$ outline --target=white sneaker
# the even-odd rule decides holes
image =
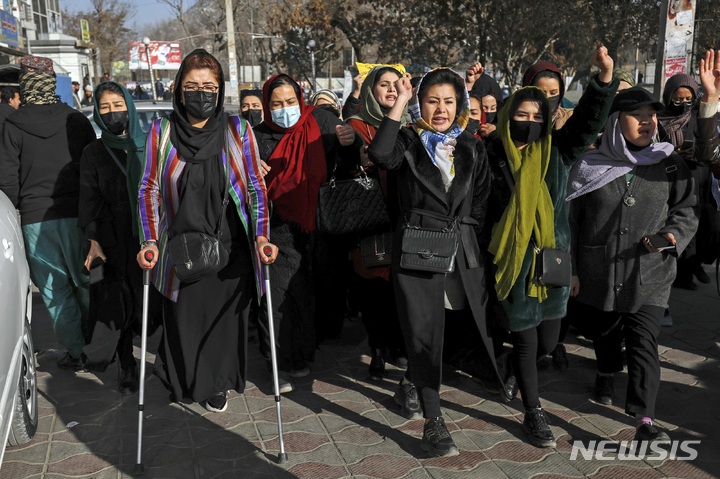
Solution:
[[[673,326],[673,322],[669,308],[665,310],[665,314],[664,315],[661,319],[660,321],[660,325],[666,327]]]

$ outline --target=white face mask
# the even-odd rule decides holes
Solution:
[[[295,125],[301,117],[300,108],[298,105],[295,105],[271,111],[272,118],[273,122],[282,128],[286,129],[291,127]]]

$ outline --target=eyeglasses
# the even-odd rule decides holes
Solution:
[[[671,101],[671,103],[675,106],[682,106],[686,104],[690,106],[694,106],[696,99],[692,99],[694,100],[686,101]]]
[[[201,86],[194,83],[189,83],[182,86],[183,91],[200,91],[210,93],[214,93],[218,92],[219,88],[218,86],[210,84],[206,84]]]

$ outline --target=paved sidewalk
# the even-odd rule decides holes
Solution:
[[[148,379],[146,390],[144,457],[147,478],[259,479],[418,478],[656,478],[667,477],[693,479],[720,477],[720,342],[719,298],[713,283],[693,292],[674,289],[671,304],[675,326],[661,329],[662,382],[658,405],[658,422],[669,430],[672,438],[701,440],[696,460],[649,460],[621,461],[612,452],[607,460],[571,458],[572,440],[632,440],[634,421],[623,413],[626,373],[616,374],[616,407],[599,406],[589,401],[594,375],[594,355],[589,342],[570,333],[567,344],[571,368],[562,374],[549,367],[549,359],[541,363],[541,399],[551,418],[559,447],[539,450],[527,444],[521,431],[522,407],[519,398],[506,406],[464,374],[447,370],[441,395],[446,421],[461,454],[452,458],[426,458],[419,446],[423,421],[408,421],[401,417],[391,398],[403,371],[391,368],[389,380],[374,383],[367,378],[368,351],[360,321],[346,322],[342,339],[319,350],[311,375],[299,382],[299,388],[281,399],[289,463],[277,466],[278,441],[275,410],[264,362],[251,344],[250,381],[244,395],[232,393],[227,412],[214,414],[197,405],[169,404],[167,393],[155,376]],[[35,297],[34,334],[38,367],[40,422],[36,438],[27,445],[7,449],[0,479],[67,478],[119,479],[132,477],[137,435],[137,395],[123,396],[117,392],[116,365],[99,375],[59,371],[54,363],[60,353],[41,301]],[[159,334],[150,339],[150,350],[155,352]]]

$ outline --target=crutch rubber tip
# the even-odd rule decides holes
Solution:
[[[287,453],[280,453],[278,456],[278,462],[279,464],[283,464],[288,462],[288,458]]]
[[[143,464],[136,464],[133,473],[134,471],[134,475],[144,475],[144,468]]]

